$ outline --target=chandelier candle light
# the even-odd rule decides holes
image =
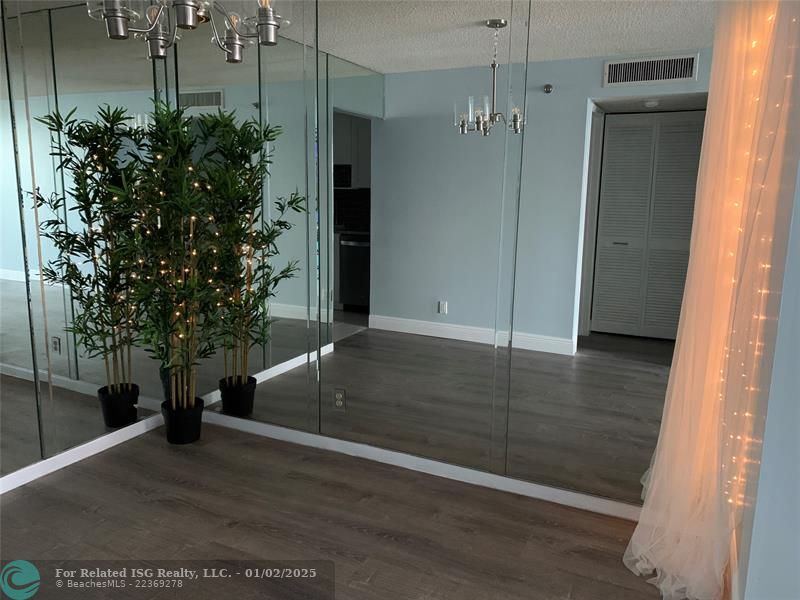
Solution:
[[[289,25],[290,21],[280,16],[275,9],[275,0],[252,0],[255,8],[255,15],[243,17],[226,9],[222,3],[215,0],[157,0],[144,9],[145,27],[130,26],[141,18],[141,14],[132,8],[136,4],[141,5],[143,0],[87,0],[88,15],[93,19],[104,21],[108,38],[116,40],[127,40],[131,32],[147,42],[149,59],[161,59],[166,57],[167,51],[178,38],[178,29],[193,30],[205,23],[210,23],[213,33],[212,42],[224,52],[228,63],[241,63],[246,42],[257,37],[261,46],[275,46],[278,42],[278,31],[281,26]],[[220,34],[213,16],[214,9],[223,16],[225,24],[224,36]]]
[[[508,23],[506,19],[499,18],[487,20],[484,24],[489,28],[494,30],[494,51],[491,66],[491,103],[489,96],[483,96],[480,106],[476,107],[474,95],[468,98],[467,112],[459,114],[456,106],[454,106],[455,125],[458,129],[460,134],[464,135],[470,132],[478,132],[487,137],[495,125],[501,122],[506,123],[511,131],[516,134],[521,133],[525,120],[522,110],[517,107],[512,108],[510,118],[497,110],[497,73],[498,65],[497,61],[499,30],[506,27]]]

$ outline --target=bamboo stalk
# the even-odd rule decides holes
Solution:
[[[243,386],[245,382],[246,384],[248,365],[248,352],[247,333],[247,329],[246,324],[242,333],[241,343],[242,359],[242,366],[240,382]]]
[[[126,343],[124,349],[127,355],[127,367],[128,375],[127,388],[129,392],[132,390],[133,381],[132,368],[132,339],[130,323],[132,316],[132,312],[128,306],[128,312],[126,322]]]
[[[190,400],[190,407],[193,407],[194,405],[196,390],[196,366],[191,366],[190,369],[190,392],[189,396]]]
[[[223,340],[223,355],[224,371],[224,375],[226,383],[228,382],[228,353],[227,344],[225,340]]]
[[[236,338],[235,334],[234,334],[232,358],[232,371],[233,377],[232,384],[236,382],[238,375],[237,367],[238,345],[238,341]]]
[[[124,349],[123,338],[120,334],[119,345],[114,352],[118,355],[118,360],[120,364],[120,370],[121,376],[118,388],[118,393],[121,393],[123,388],[124,383],[127,381],[126,364],[124,354]]]
[[[249,322],[249,311],[252,300],[251,288],[252,286],[254,250],[253,245],[255,210],[249,216],[248,235],[248,251],[246,259],[246,278],[245,299],[243,315],[242,330],[240,333],[243,350],[243,365],[241,381],[242,386],[246,382],[248,374],[249,334],[250,323]]]
[[[187,406],[185,406],[185,399],[186,395],[185,390],[185,378],[186,380],[185,365],[182,360],[182,363],[179,369],[179,381],[180,385],[179,390],[179,407],[183,409]]]
[[[243,368],[242,372],[243,372],[242,384],[246,383],[248,375],[249,353],[249,345],[245,337],[245,342],[243,345]]]
[[[177,384],[177,378],[174,367],[170,367],[169,369],[170,387],[170,403],[173,410],[176,410]]]
[[[111,333],[112,337],[112,346],[111,350],[113,370],[114,384],[113,382],[114,393],[117,393],[118,384],[120,379],[119,366],[118,362],[117,349],[117,342],[116,338],[115,327],[112,325]]]
[[[111,372],[109,363],[108,354],[104,354],[103,357],[105,367],[107,383],[109,394],[111,393]],[[104,344],[105,346],[105,341]]]
[[[98,248],[94,233],[94,221],[92,218],[92,213],[87,209],[84,214],[84,219],[87,225],[88,239],[88,244],[91,254],[91,258],[94,274],[93,283],[95,295],[101,291],[97,288],[97,283],[99,274],[98,253]],[[103,357],[105,365],[106,374],[109,394],[112,393],[112,388],[113,384],[110,366],[108,356],[108,343],[106,335],[102,336],[103,348]]]

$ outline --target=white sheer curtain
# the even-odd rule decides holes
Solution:
[[[709,98],[698,182],[690,259],[680,323],[659,440],[645,484],[643,512],[623,560],[637,574],[654,576],[652,580],[666,599],[718,600],[722,595],[733,535],[750,503],[760,455],[760,439],[768,387],[798,159],[800,136],[798,45],[800,38],[800,1],[721,2],[715,38]]]

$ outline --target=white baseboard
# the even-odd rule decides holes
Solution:
[[[507,344],[508,332],[496,332],[490,328],[486,328],[385,316],[370,314],[369,319],[369,327],[376,329],[453,339],[486,344],[496,344],[502,346]],[[512,335],[513,348],[568,355],[574,355],[576,351],[576,340],[519,332]]]
[[[489,344],[494,344],[494,330],[478,327],[435,322],[370,314],[368,323],[370,328],[437,337]]]
[[[17,470],[0,478],[0,496],[16,488],[120,444],[162,425],[164,421],[160,413],[141,420],[135,423],[94,439],[78,446],[71,448],[53,456]]]
[[[278,318],[285,318],[303,320],[308,319],[308,307],[303,305],[298,305],[278,303],[270,303],[269,308],[270,316]]]
[[[309,362],[315,362],[317,358],[317,352],[315,351],[307,354],[303,354],[265,370],[255,374],[254,376],[258,384],[271,379],[303,365]],[[324,356],[334,351],[334,344],[330,343],[320,349],[320,354]]]
[[[513,348],[573,356],[577,350],[577,339],[564,338],[519,332],[513,334]]]
[[[538,484],[416,456],[400,452],[283,427],[251,420],[232,417],[211,411],[203,413],[205,422],[235,429],[256,435],[349,455],[484,487],[495,489],[637,522],[641,510],[638,506]]]
[[[286,304],[282,303],[270,303],[269,308],[270,317],[279,318],[283,318],[301,320],[306,320],[309,316],[309,310],[307,306],[303,305]],[[324,322],[328,322],[328,312],[327,308],[323,308],[320,317]],[[317,312],[317,307],[313,306],[310,315],[311,320],[316,321],[318,317]]]

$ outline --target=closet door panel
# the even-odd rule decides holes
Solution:
[[[641,335],[674,339],[676,335],[688,262],[697,174],[700,154],[704,113],[700,112],[658,114],[658,128],[653,177],[653,186],[649,230],[647,242],[645,308]]]
[[[639,335],[642,324],[642,280],[645,262],[645,252],[642,246],[616,245],[598,246],[596,258],[597,262],[593,300],[592,330],[602,332]]]
[[[644,293],[645,247],[649,220],[655,128],[652,115],[610,115],[606,117],[598,223],[598,227],[591,323],[592,330],[611,333],[638,334],[642,325]]]
[[[645,309],[642,330],[638,335],[653,337],[674,339],[676,336],[688,263],[688,251],[662,249],[649,252],[646,263],[648,282],[645,295]]]

